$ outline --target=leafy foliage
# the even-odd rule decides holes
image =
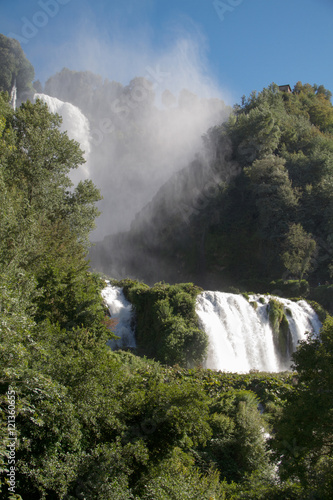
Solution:
[[[137,335],[138,349],[150,357],[167,364],[177,364],[184,366],[201,363],[205,356],[208,343],[206,334],[199,328],[195,308],[195,299],[200,290],[192,284],[180,284],[171,286],[163,283],[157,283],[151,288],[138,282],[128,280],[124,280],[117,283],[118,286],[124,287],[124,292],[136,309],[137,321]]]
[[[290,226],[286,239],[288,251],[284,252],[282,258],[286,269],[301,280],[306,272],[310,270],[311,266],[311,261],[316,249],[316,242],[304,230],[300,224],[294,224]]]
[[[102,284],[100,279],[88,272],[89,266],[86,260],[86,245],[89,231],[97,214],[94,204],[99,198],[98,190],[91,183],[81,184],[71,193],[72,184],[68,176],[71,169],[77,167],[83,159],[78,145],[59,131],[60,118],[49,113],[46,106],[40,102],[23,104],[14,114],[8,103],[8,97],[4,93],[0,97],[0,178],[1,208],[0,231],[0,264],[1,286],[0,293],[1,379],[1,402],[4,418],[7,414],[6,394],[9,386],[15,395],[16,424],[18,441],[16,449],[18,488],[28,498],[35,498],[53,489],[61,498],[67,490],[68,483],[74,475],[81,455],[80,441],[82,436],[73,401],[68,397],[67,387],[45,368],[45,361],[50,359],[51,347],[64,328],[69,337],[75,332],[103,345],[109,333],[103,322],[105,314],[100,295]],[[6,442],[8,435],[2,433]]]
[[[277,156],[267,156],[263,160],[255,160],[252,165],[244,170],[250,181],[250,187],[253,198],[258,211],[258,218],[261,234],[265,237],[271,239],[275,239],[280,237],[285,234],[288,223],[288,219],[297,206],[297,195],[293,189],[287,172],[285,168],[285,161]]]
[[[297,476],[307,488],[318,490],[320,498],[329,498],[332,494],[332,432],[331,417],[333,404],[332,395],[332,356],[333,320],[330,316],[326,321],[319,337],[310,337],[307,342],[303,341],[294,355],[294,366],[298,374],[296,387],[290,398],[277,427],[278,431],[274,441],[276,451],[282,459],[280,465],[282,476]]]
[[[27,59],[18,41],[7,37],[0,33],[0,91],[6,91],[10,94],[13,86],[16,82],[17,89],[19,95],[31,87],[31,83],[34,77],[34,69],[30,62]]]

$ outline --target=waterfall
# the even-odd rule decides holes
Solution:
[[[206,291],[198,295],[196,305],[196,310],[201,328],[206,332],[209,340],[208,354],[205,363],[206,368],[217,370],[242,373],[254,370],[273,372],[277,372],[290,369],[290,358],[300,340],[305,340],[307,331],[318,335],[321,325],[318,316],[307,302],[303,300],[296,302],[286,299],[264,295],[250,295],[248,300],[241,295],[220,292]],[[135,334],[133,328],[133,311],[132,306],[125,298],[122,289],[109,284],[102,292],[103,297],[109,308],[110,314],[118,323],[113,331],[121,339],[109,342],[112,348],[135,347]],[[270,302],[271,298],[279,302],[283,307],[288,323],[286,331],[282,332],[274,332],[269,319]],[[284,347],[285,352],[281,353],[280,341]]]
[[[110,317],[115,320],[115,327],[112,327],[112,331],[120,338],[116,340],[110,340],[108,343],[112,349],[120,349],[128,347],[134,347],[136,346],[134,330],[132,326],[133,312],[131,303],[126,300],[122,288],[109,285],[102,290],[102,296],[109,310]]]
[[[296,348],[299,341],[306,339],[306,332],[319,333],[321,324],[316,314],[310,306],[304,301],[295,302],[277,297],[274,298],[282,304],[288,321],[289,331],[284,340],[288,356],[282,355],[276,345],[276,337],[280,335],[273,331],[269,318],[269,303],[271,296],[250,295],[249,301],[240,295],[227,293],[206,291],[198,296],[196,309],[201,326],[206,332],[209,338],[209,346],[206,367],[212,369],[234,372],[246,372],[253,370],[275,372],[290,369],[290,356]]]
[[[14,110],[14,111],[16,110],[17,94],[16,80],[15,80],[11,91],[10,100],[10,104]]]
[[[79,142],[81,148],[85,153],[84,157],[87,163],[88,161],[91,150],[90,139],[90,132],[89,121],[79,108],[70,103],[61,101],[57,98],[46,95],[47,94],[36,93],[34,96],[34,100],[39,99],[46,103],[51,113],[58,113],[62,118],[61,131],[65,132],[66,131],[70,139]],[[77,175],[73,174],[71,176],[72,180],[77,181],[89,177],[89,169],[85,166],[81,166]]]

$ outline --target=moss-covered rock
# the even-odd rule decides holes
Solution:
[[[291,333],[290,333],[288,320],[282,303],[275,299],[271,298],[268,305],[269,311],[269,319],[273,332],[273,338],[275,347],[279,353],[283,358],[288,358],[293,349]]]
[[[208,336],[199,327],[195,308],[197,294],[202,290],[191,283],[170,285],[163,282],[157,283],[152,287],[140,282],[126,279],[113,284],[123,288],[125,296],[134,306],[136,310],[136,336],[138,353],[170,365],[178,364],[183,367],[197,365],[204,361],[208,345]]]

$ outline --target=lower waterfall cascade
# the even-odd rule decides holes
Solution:
[[[113,349],[133,348],[136,347],[135,334],[133,327],[132,329],[133,309],[131,303],[127,301],[124,295],[123,290],[119,287],[109,285],[102,290],[102,296],[109,310],[110,317],[115,320],[115,326],[112,330],[119,339],[109,340],[108,345]]]
[[[254,370],[272,372],[277,372],[290,369],[291,361],[291,355],[296,349],[298,342],[306,339],[307,332],[318,334],[322,325],[317,315],[310,305],[304,299],[296,302],[284,298],[267,295],[249,295],[248,301],[243,295],[214,291],[204,291],[197,296],[196,307],[200,327],[206,332],[209,340],[208,351],[204,366],[209,369],[232,372],[244,373]],[[109,341],[109,345],[114,349],[136,347],[135,334],[132,326],[134,312],[132,306],[126,299],[121,288],[108,284],[102,293],[103,298],[109,309],[110,314],[117,322],[114,332],[121,339]],[[276,346],[276,334],[271,325],[269,317],[270,303],[271,298],[278,301],[283,307],[288,323],[288,329],[287,356],[283,356]]]
[[[296,302],[284,298],[261,295],[250,295],[248,300],[241,295],[219,292],[206,291],[198,295],[196,309],[201,326],[207,334],[209,339],[208,355],[204,366],[211,369],[241,373],[253,370],[276,372],[290,369],[290,356],[296,349],[298,342],[306,339],[306,332],[318,334],[321,327],[321,323],[316,313],[307,302],[303,300]],[[288,321],[291,349],[288,353],[287,359],[278,352],[274,342],[274,332],[269,319],[269,302],[272,298],[282,304]]]

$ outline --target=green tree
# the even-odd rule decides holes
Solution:
[[[6,159],[7,167],[3,172],[6,184],[12,188],[18,190],[24,198],[26,206],[26,217],[33,212],[39,219],[43,219],[52,223],[62,221],[69,225],[72,232],[81,242],[86,244],[89,232],[94,226],[94,220],[100,214],[95,206],[95,202],[101,199],[100,193],[90,180],[81,182],[74,188],[69,176],[70,171],[76,168],[85,161],[78,143],[68,138],[67,134],[60,132],[59,127],[61,121],[60,117],[49,112],[46,104],[38,100],[35,105],[29,102],[23,104],[17,111],[11,122],[7,121],[8,134],[11,130],[15,137],[14,141],[15,147]]]
[[[301,224],[291,224],[286,237],[286,250],[282,255],[282,259],[285,267],[292,275],[300,280],[303,278],[304,274],[310,271],[311,267],[311,260],[316,250],[316,242],[309,234],[305,232]]]
[[[30,62],[27,59],[18,41],[0,34],[0,91],[6,91],[10,93],[13,86],[16,82],[17,90],[19,95],[23,92],[32,88],[31,83],[34,77],[34,69]]]
[[[259,230],[262,236],[270,238],[282,237],[287,230],[292,212],[297,207],[298,199],[297,195],[292,186],[285,165],[285,161],[278,156],[270,155],[260,160],[256,160],[251,166],[244,170],[250,182],[249,188],[258,212],[259,218]]]
[[[236,115],[236,122],[232,117],[227,125],[228,131],[232,139],[236,160],[240,162],[243,166],[251,164],[254,160],[262,158],[268,155],[274,154],[278,146],[281,134],[279,126],[272,111],[266,103],[265,103],[251,109],[246,113],[243,112]]]
[[[217,466],[222,476],[228,480],[239,481],[247,474],[257,471],[268,466],[268,459],[264,434],[264,421],[258,410],[258,401],[253,391],[231,390],[223,393],[212,401],[210,422],[213,432],[212,438],[208,441],[207,445],[201,452],[203,458],[210,460]]]
[[[311,122],[322,131],[326,133],[332,133],[333,129],[333,108],[331,102],[332,93],[322,85],[318,85],[302,84],[302,82],[297,82],[293,90],[294,98],[291,104],[292,108],[307,117],[308,117]]]
[[[294,362],[294,368],[297,372],[294,391],[288,396],[286,405],[277,428],[277,432],[274,444],[277,455],[281,461],[280,469],[283,477],[294,475],[302,480],[303,484],[309,489],[313,489],[318,494],[318,498],[328,499],[332,497],[333,491],[333,471],[332,467],[333,451],[333,426],[332,422],[333,402],[333,362],[333,318],[329,317],[325,322],[319,336],[309,336],[307,340],[302,342],[293,356]]]
[[[142,500],[161,500],[173,498],[179,500],[200,500],[223,499],[223,488],[219,481],[219,476],[216,471],[208,470],[204,475],[195,467],[193,457],[179,449],[175,448],[171,456],[163,461],[157,467],[151,468],[149,476],[145,478],[145,487],[141,497]]]

